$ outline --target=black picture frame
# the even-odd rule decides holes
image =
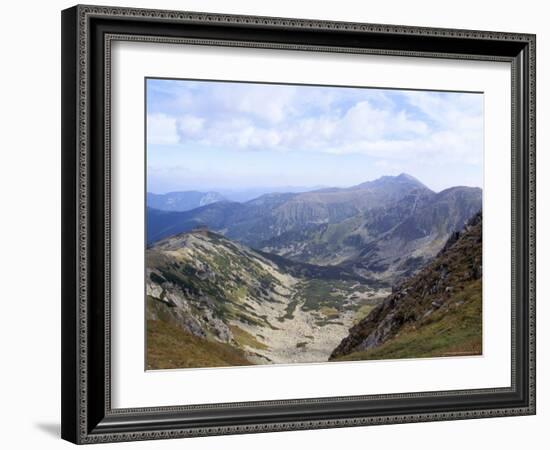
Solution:
[[[78,444],[197,436],[491,417],[535,414],[535,35],[524,34],[245,16],[77,5],[62,12],[62,438]],[[512,65],[512,212],[512,382],[510,387],[477,390],[301,399],[247,403],[123,409],[112,409],[110,397],[110,202],[109,85],[110,43],[116,39],[167,42],[193,39],[196,43],[272,48],[460,59],[507,61]]]

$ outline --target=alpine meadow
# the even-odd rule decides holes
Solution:
[[[145,252],[146,370],[304,363],[318,363],[428,357],[468,357],[482,355],[482,272],[483,93],[451,92],[377,88],[148,78],[146,82],[146,247]]]

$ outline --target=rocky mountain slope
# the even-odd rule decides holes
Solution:
[[[467,224],[462,231],[453,233],[435,259],[414,276],[407,279],[395,288],[394,292],[349,331],[349,335],[331,353],[331,360],[355,360],[437,356],[476,355],[482,352],[481,313],[482,307],[481,288],[482,266],[482,217],[480,211]]]
[[[165,237],[203,225],[248,246],[296,261],[318,265],[340,265],[363,276],[379,278],[388,282],[411,275],[437,253],[452,232],[462,227],[468,218],[481,208],[481,189],[456,186],[436,194],[414,178],[406,174],[393,177],[387,176],[349,188],[331,188],[302,193],[277,193],[265,195],[245,203],[219,202],[185,212],[170,212],[148,209],[147,230],[149,245]]]
[[[226,200],[222,195],[216,192],[182,191],[178,192],[172,192],[164,194],[147,193],[147,203],[148,207],[164,211],[182,212],[194,209],[203,206]]]
[[[206,229],[196,229],[160,241],[146,250],[147,334],[147,363],[149,368],[194,367],[253,364],[326,361],[331,351],[341,340],[355,320],[362,317],[388,293],[383,287],[340,268],[322,267],[290,261],[275,255],[263,254]]]

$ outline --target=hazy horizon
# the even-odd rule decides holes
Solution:
[[[147,79],[147,191],[158,194],[188,190],[217,191],[271,190],[277,192],[284,188],[306,189],[312,187],[349,187],[384,176],[408,173],[436,192],[455,186],[482,187],[483,135],[483,95],[478,93],[435,92],[382,89]]]
[[[149,188],[146,192],[157,195],[164,195],[172,193],[193,191],[205,193],[208,192],[215,192],[219,193],[228,192],[240,193],[250,191],[261,191],[265,193],[294,193],[311,191],[315,190],[335,188],[344,189],[351,188],[360,184],[376,180],[382,177],[391,176],[397,177],[399,175],[403,174],[412,176],[436,193],[438,193],[446,189],[457,187],[474,187],[482,189],[482,186],[471,186],[462,184],[458,185],[449,186],[439,190],[433,189],[425,184],[422,180],[412,174],[402,173],[401,174],[391,175],[382,175],[376,178],[362,181],[362,182],[349,185],[325,185],[303,186],[254,186],[244,187],[240,189],[230,186],[226,187],[222,186],[216,186],[200,188],[195,187],[191,187],[174,190],[161,191],[153,191]]]

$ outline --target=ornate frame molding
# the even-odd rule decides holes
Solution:
[[[294,19],[90,6],[77,6],[63,12],[64,43],[63,58],[64,93],[63,166],[64,211],[63,219],[65,226],[63,260],[63,377],[72,381],[63,390],[63,437],[76,443],[89,443],[338,427],[535,414],[535,73],[535,35],[523,34]],[[518,244],[522,254],[513,256],[513,274],[516,270],[516,259],[526,255],[520,269],[526,272],[512,277],[528,295],[518,299],[525,307],[524,318],[518,317],[513,307],[514,341],[512,345],[513,358],[512,386],[508,388],[409,394],[325,398],[304,400],[112,410],[110,400],[110,84],[111,43],[117,40],[284,49],[331,52],[344,52],[401,56],[506,61],[512,64],[512,97],[513,101],[512,142],[514,158],[512,195],[519,199],[512,209],[513,240],[517,236],[527,242],[513,242],[513,253]],[[469,399],[481,395],[517,393],[519,380],[528,396],[504,407],[439,410],[409,413],[375,414],[335,418],[283,420],[263,423],[177,426],[160,425],[174,414],[220,408],[265,407],[322,404],[361,400],[365,402],[396,399],[407,401],[429,397],[464,397]],[[398,37],[405,43],[410,38],[455,39],[459,42],[470,41],[472,49],[484,42],[498,42],[503,51],[492,54],[464,51],[448,53],[434,48],[415,50],[413,40],[407,49],[319,44],[289,43],[196,37],[174,37],[92,30],[92,22],[99,19],[124,23],[131,21],[144,25],[155,22],[169,26],[244,27],[251,33],[263,29],[281,35],[293,32],[316,30],[334,32],[343,37],[350,33],[376,37],[380,42],[389,37]],[[104,73],[102,104],[105,122],[101,128],[103,152],[100,181],[95,165],[91,164],[94,118],[90,113],[97,94],[97,70],[99,49],[93,40],[99,36],[104,47],[101,57]],[[90,367],[98,362],[90,358],[90,349],[95,347],[103,341],[103,406],[92,404],[89,396],[98,392],[90,379]],[[103,314],[102,325],[92,319],[93,283],[99,269],[103,272],[102,306]],[[98,244],[102,245],[103,266],[95,270],[97,258],[91,256]],[[97,233],[97,221],[103,221],[102,239],[93,242],[89,233]],[[516,347],[516,325],[525,338],[525,350]],[[516,374],[516,362],[523,368],[522,374]],[[517,290],[513,284],[513,303]],[[521,167],[515,167],[516,159],[521,162]],[[96,192],[98,182],[104,186]],[[95,149],[100,139],[94,141]]]

